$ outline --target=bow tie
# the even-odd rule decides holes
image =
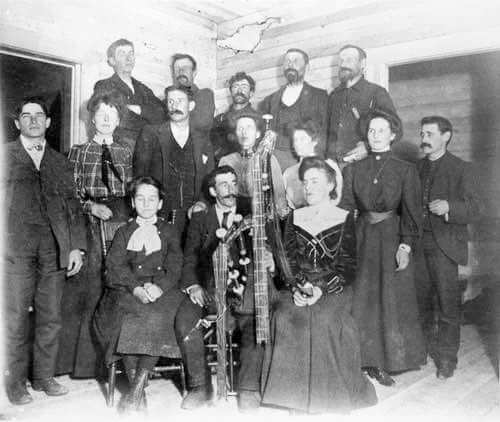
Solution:
[[[43,145],[39,143],[33,143],[25,148],[30,151],[36,150],[37,151],[42,151],[43,149]]]

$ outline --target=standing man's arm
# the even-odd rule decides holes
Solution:
[[[141,87],[144,92],[144,102],[140,106],[140,113],[141,117],[145,119],[150,124],[159,124],[167,120],[167,115],[166,108],[163,102],[157,97],[155,95],[151,89],[142,84]]]
[[[456,200],[448,201],[449,210],[447,223],[464,224],[468,224],[473,222],[480,218],[482,211],[482,206],[479,194],[478,177],[475,170],[470,163],[465,162],[460,177],[460,191],[461,189],[460,199]]]
[[[326,158],[337,160],[336,148],[337,134],[337,128],[333,121],[333,116],[334,102],[334,97],[331,93],[327,100],[327,121],[326,125],[327,130],[326,145]]]
[[[328,116],[328,96],[326,91],[322,90],[318,96],[316,113],[318,121],[320,125],[321,129],[320,143],[317,148],[321,158],[325,158],[327,150],[327,138]]]

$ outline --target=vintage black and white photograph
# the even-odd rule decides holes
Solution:
[[[401,421],[498,421],[500,412],[500,3],[494,0],[0,0],[0,373],[0,420],[25,422],[94,421],[272,420]]]

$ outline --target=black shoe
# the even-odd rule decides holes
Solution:
[[[26,387],[26,383],[23,381],[17,381],[9,383],[6,387],[6,392],[9,400],[12,404],[17,405],[24,405],[29,403],[33,401],[33,397],[29,394]]]
[[[456,365],[452,362],[448,360],[442,360],[439,365],[438,368],[436,375],[438,379],[444,380],[452,377],[453,376]]]
[[[243,390],[239,392],[238,399],[238,408],[240,412],[247,413],[252,413],[256,411],[260,408],[261,401],[261,397],[258,391]]]
[[[187,410],[193,410],[201,407],[207,404],[210,400],[209,393],[206,386],[198,386],[192,388],[187,394],[182,401],[181,408]]]
[[[43,391],[49,396],[61,396],[66,394],[70,391],[66,387],[60,384],[53,378],[47,378],[49,379],[35,380],[32,382],[32,386],[33,390],[38,391]]]
[[[376,367],[365,367],[362,369],[366,372],[369,377],[375,379],[380,384],[386,386],[391,386],[395,384],[395,382],[393,378],[384,370]]]

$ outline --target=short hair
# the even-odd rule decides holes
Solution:
[[[238,120],[242,119],[243,118],[248,118],[252,119],[255,123],[257,130],[261,131],[262,132],[264,125],[263,121],[262,116],[259,112],[251,108],[247,110],[242,110],[239,112],[234,114],[233,118],[232,116],[232,120],[234,123],[234,127],[236,128]]]
[[[134,44],[130,41],[126,39],[122,38],[115,41],[108,47],[107,52],[107,57],[110,58],[114,57],[116,50],[118,47],[130,45],[133,49],[134,48]]]
[[[144,185],[148,185],[152,186],[156,188],[160,199],[163,200],[165,196],[162,184],[158,180],[151,176],[136,176],[128,185],[128,192],[132,200],[136,196],[139,186]]]
[[[360,119],[359,123],[363,133],[366,139],[368,139],[368,132],[370,123],[373,119],[378,118],[382,118],[388,122],[391,130],[396,136],[393,142],[399,141],[403,135],[403,130],[402,123],[398,115],[393,112],[392,111],[380,108],[375,108],[370,111],[366,116]]]
[[[285,56],[289,53],[294,52],[296,52],[302,54],[303,57],[306,64],[310,63],[309,62],[309,57],[307,53],[303,50],[298,48],[290,48],[286,51]]]
[[[19,102],[14,111],[15,115],[14,117],[17,121],[18,120],[23,108],[26,104],[31,103],[37,104],[41,107],[43,112],[45,113],[46,117],[50,117],[49,115],[49,111],[45,98],[41,96],[27,96],[29,97],[25,97]]]
[[[255,81],[251,76],[246,73],[242,71],[240,71],[233,75],[229,80],[228,84],[230,90],[234,83],[243,80],[247,80],[250,86],[251,91],[254,92],[256,84]]]
[[[366,59],[367,57],[365,50],[358,46],[351,44],[347,44],[343,46],[342,46],[339,51],[339,54],[343,51],[347,49],[353,49],[357,50],[358,54],[360,60]]]
[[[125,100],[123,96],[119,91],[115,90],[94,93],[90,99],[87,105],[87,109],[92,119],[102,103],[112,107],[116,108],[119,116],[120,120],[125,116],[126,110]]]
[[[309,119],[305,121],[300,121],[291,123],[287,127],[288,136],[293,139],[294,132],[301,130],[307,133],[311,138],[311,140],[316,142],[315,151],[318,155],[323,153],[323,151],[317,151],[324,143],[324,136],[320,126],[315,120]]]
[[[193,66],[193,70],[194,72],[197,68],[197,63],[196,61],[191,55],[183,53],[177,53],[172,56],[172,63],[171,61],[172,69],[176,61],[183,59],[187,59],[190,60]]]
[[[330,193],[330,197],[335,200],[337,196],[337,178],[336,171],[324,160],[316,156],[311,157],[304,157],[299,167],[298,174],[299,172],[299,180],[303,182],[305,173],[309,170],[313,168],[324,171],[326,175],[328,181],[334,184],[334,189]]]
[[[164,89],[165,100],[166,102],[169,93],[173,91],[180,91],[184,93],[185,93],[188,98],[189,101],[194,101],[194,95],[192,89],[183,85],[179,85],[179,86],[175,85],[171,85]]]
[[[450,132],[450,138],[448,142],[452,140],[451,139],[453,134],[453,129],[452,125],[450,121],[444,117],[436,115],[431,115],[433,116],[427,116],[421,119],[420,125],[422,126],[426,124],[436,124],[441,134],[443,134],[447,132]]]
[[[207,184],[208,188],[212,187],[215,188],[216,182],[216,178],[218,175],[232,173],[237,179],[237,175],[235,171],[232,166],[226,165],[222,165],[224,166],[217,167],[212,170],[207,176]]]

